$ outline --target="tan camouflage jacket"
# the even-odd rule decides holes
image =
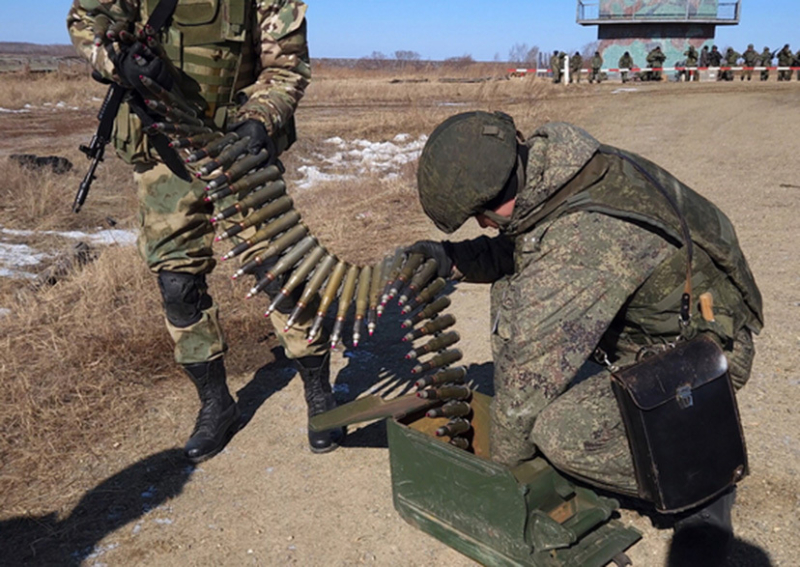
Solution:
[[[262,120],[270,132],[282,127],[291,118],[311,78],[305,21],[306,5],[298,0],[246,0],[252,20],[244,36],[247,44],[243,50],[244,60],[241,65],[251,69],[247,84],[236,84],[237,91],[245,94],[248,100],[237,112],[236,119],[254,118]],[[114,66],[105,47],[96,47],[94,40],[97,17],[102,14],[112,21],[130,20],[141,26],[146,20],[146,0],[74,0],[67,18],[67,25],[75,49],[106,78],[115,78]],[[219,38],[220,44],[224,46],[224,38]]]
[[[639,223],[596,211],[580,210],[535,220],[544,203],[570,182],[581,187],[574,198],[577,204],[597,186],[623,194],[640,191],[643,181],[617,158],[597,159],[598,151],[606,148],[578,127],[556,123],[539,128],[526,142],[530,149],[524,188],[518,193],[510,225],[496,238],[485,237],[453,244],[453,261],[466,282],[492,282],[492,343],[495,368],[491,439],[493,458],[510,466],[533,456],[536,449],[530,437],[537,415],[568,388],[590,365],[598,344],[618,363],[631,363],[643,340],[673,340],[681,333],[676,313],[664,305],[685,278],[685,256],[679,240]],[[713,287],[716,297],[733,297],[730,302],[740,301],[740,293],[722,273],[718,279],[697,286],[696,294]],[[733,336],[745,324],[758,332],[761,322],[739,303],[740,315],[723,334]],[[694,264],[710,263],[704,251],[697,245]],[[760,310],[760,297],[756,289],[752,302]]]

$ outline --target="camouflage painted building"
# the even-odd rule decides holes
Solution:
[[[599,48],[607,67],[616,67],[618,60],[626,50],[630,52],[637,66],[646,67],[646,54],[658,44],[667,57],[664,65],[670,67],[685,60],[684,53],[690,44],[695,46],[699,52],[704,45],[712,46],[717,25],[735,25],[739,23],[741,0],[578,0],[577,13],[577,22],[582,25],[598,25]]]

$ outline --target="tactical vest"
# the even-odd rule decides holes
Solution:
[[[611,332],[642,346],[697,333],[713,333],[724,348],[729,347],[739,331],[745,327],[757,333],[763,327],[763,312],[761,295],[741,250],[732,223],[716,206],[655,164],[637,155],[601,145],[600,150],[584,169],[591,173],[587,176],[583,171],[550,198],[561,204],[545,217],[550,220],[578,211],[601,213],[648,227],[674,243],[678,248],[670,258],[657,267],[640,288],[633,293],[620,316],[612,325]],[[615,154],[620,154],[638,163],[673,196],[686,220],[694,245],[694,258],[692,268],[693,302],[689,328],[682,328],[679,322],[680,300],[684,290],[687,256],[681,246],[682,239],[679,219],[658,189],[629,162]],[[714,297],[715,322],[707,322],[701,317],[698,298],[704,291],[711,291]]]
[[[256,64],[250,27],[253,7],[252,0],[180,0],[172,19],[172,24],[165,32],[164,47],[167,54],[177,69],[183,72],[183,79],[177,83],[185,96],[206,109],[206,113],[220,127],[224,126],[228,106],[232,105],[234,93],[255,82]],[[115,140],[118,154],[129,163],[148,159],[150,154],[137,117],[124,104],[118,116]],[[146,21],[157,4],[157,0],[141,0],[141,21]]]

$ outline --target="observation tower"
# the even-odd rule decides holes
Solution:
[[[577,0],[577,22],[585,26],[598,25],[599,50],[605,60],[605,66],[616,67],[619,58],[625,51],[629,51],[638,67],[646,67],[646,53],[659,44],[666,56],[665,66],[672,66],[685,59],[684,53],[690,44],[695,46],[699,52],[704,45],[711,47],[714,41],[716,27],[722,25],[738,25],[740,18],[741,0]]]

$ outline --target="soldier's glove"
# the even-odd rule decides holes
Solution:
[[[140,77],[145,76],[157,83],[166,90],[171,90],[174,83],[174,80],[166,64],[158,57],[153,56],[152,52],[142,43],[137,41],[127,48],[120,51],[115,62],[117,73],[126,85],[132,87],[146,96],[150,91],[141,83]]]
[[[247,151],[252,154],[258,154],[261,150],[266,150],[269,157],[268,163],[273,163],[277,158],[277,148],[275,143],[267,131],[264,125],[261,121],[254,119],[249,119],[233,124],[228,127],[228,132],[234,132],[242,138],[246,136],[250,138],[247,148]]]
[[[407,254],[419,253],[424,255],[426,259],[431,258],[437,261],[437,277],[450,278],[453,276],[454,264],[452,257],[453,251],[452,243],[448,241],[439,242],[430,240],[422,240],[415,243],[406,249]]]

